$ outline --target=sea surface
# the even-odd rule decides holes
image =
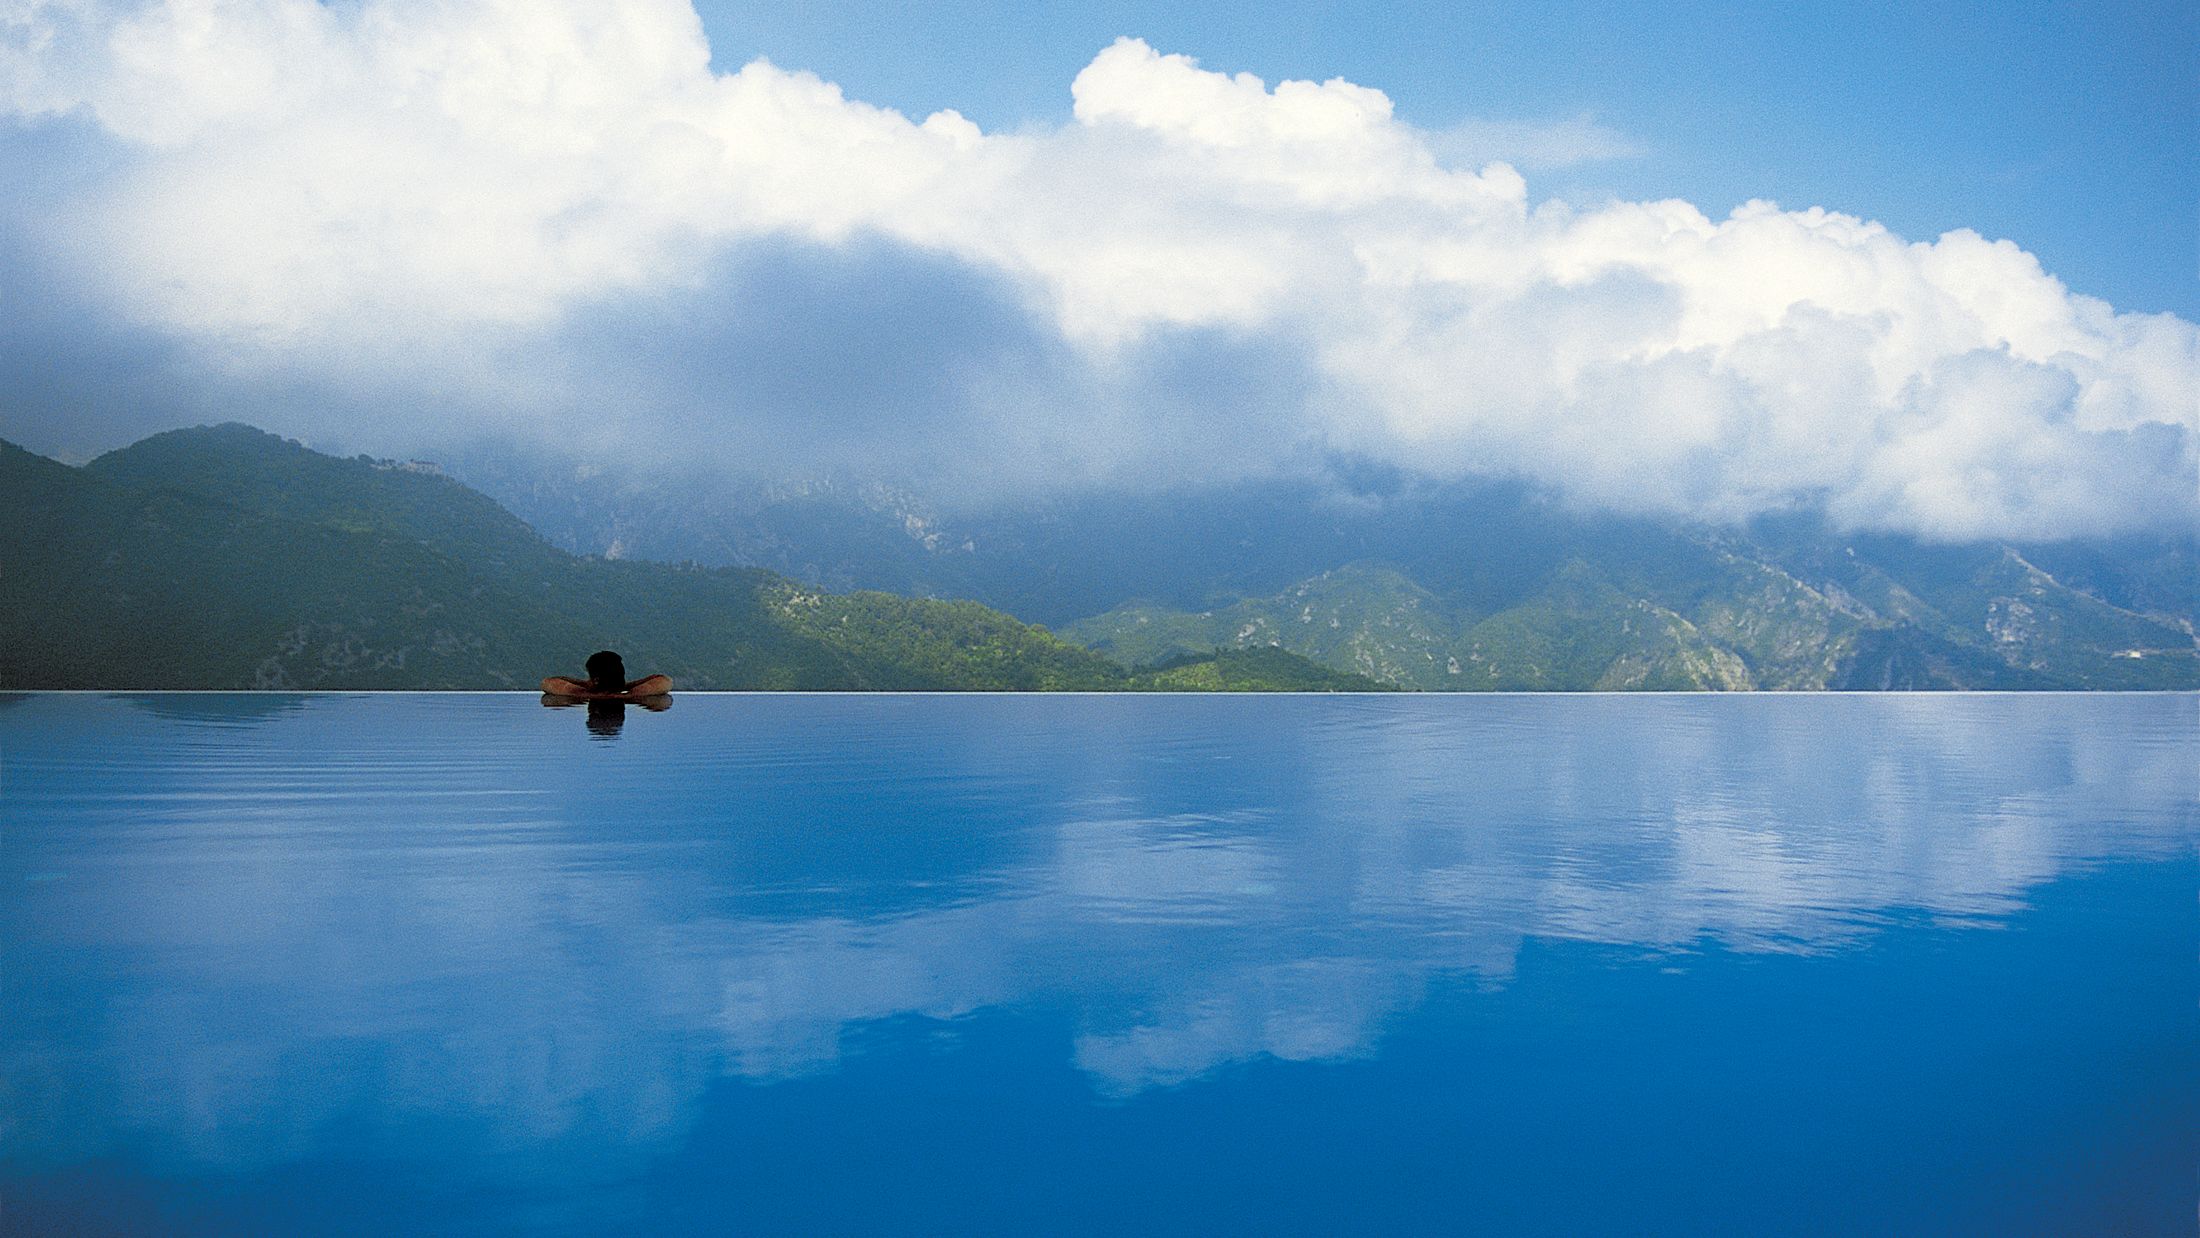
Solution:
[[[0,702],[0,1231],[177,1234],[302,1233],[2193,1234],[2200,1127],[2200,699],[2190,695],[1570,696],[680,696],[666,712],[547,709],[531,695],[29,695]]]

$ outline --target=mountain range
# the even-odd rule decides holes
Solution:
[[[2200,687],[2193,537],[2159,536],[2086,543],[1946,545],[1835,529],[1803,515],[1726,528],[1579,511],[1505,481],[1433,485],[1379,472],[1136,493],[1118,491],[954,511],[877,482],[815,481],[756,487],[629,483],[504,457],[464,461],[469,487],[437,465],[325,454],[235,423],[159,434],[75,468],[0,444],[0,686],[138,688],[519,688],[605,645],[692,688],[1109,690],[1410,688],[1427,690],[2085,688]]]
[[[688,688],[967,690],[1375,689],[1382,685],[1274,650],[1211,652],[1137,672],[977,603],[826,592],[771,571],[584,558],[553,547],[495,502],[425,465],[329,455],[235,424],[163,433],[75,468],[0,443],[0,688],[418,689],[527,688],[605,645]]]
[[[1935,543],[1908,536],[1841,529],[1804,512],[1731,527],[1575,509],[1512,481],[1427,482],[1346,462],[1322,476],[958,506],[873,481],[827,479],[743,486],[701,479],[633,485],[509,453],[459,462],[456,469],[571,551],[765,566],[826,587],[972,599],[1042,624],[1127,666],[1219,648],[1275,648],[1401,687],[1428,689],[2151,689],[2200,687],[2200,546],[2191,530],[2088,541]]]

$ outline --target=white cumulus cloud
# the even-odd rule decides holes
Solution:
[[[698,18],[684,0],[370,0],[332,8],[307,0],[13,0],[0,9],[0,103],[25,126],[89,125],[108,161],[31,240],[114,314],[186,345],[215,369],[335,383],[366,371],[406,373],[510,420],[572,418],[574,396],[515,360],[605,302],[707,291],[723,259],[761,244],[882,245],[965,268],[1003,288],[1050,339],[1055,376],[973,375],[961,390],[1006,442],[1060,454],[1047,467],[1085,477],[1079,453],[1130,461],[1158,447],[1135,384],[1110,387],[1108,374],[1157,338],[1264,340],[1304,363],[1286,406],[1245,413],[1247,439],[1313,440],[1440,474],[1505,471],[1600,505],[1719,519],[1808,505],[1849,523],[1955,537],[2088,535],[2194,518],[2200,330],[2173,315],[2126,314],[2067,289],[2018,246],[1965,231],[1913,242],[1859,217],[1752,202],[1718,219],[1685,202],[1538,203],[1510,163],[1464,164],[1462,154],[1511,150],[1530,166],[1631,153],[1626,138],[1589,120],[1534,132],[1493,122],[1430,134],[1398,119],[1381,91],[1341,80],[1268,84],[1122,39],[1076,77],[1069,124],[989,134],[952,111],[916,120],[765,60],[716,74]],[[741,438],[743,424],[786,412],[676,384],[681,416]]]

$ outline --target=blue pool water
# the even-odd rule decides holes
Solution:
[[[123,1233],[748,1232],[2191,1234],[2200,1150],[2200,699],[2192,696],[1264,697],[681,697],[669,712],[593,718],[517,696],[31,696],[0,699],[0,1229]]]

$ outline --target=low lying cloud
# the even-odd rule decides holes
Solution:
[[[2200,329],[2172,315],[2125,314],[2067,289],[2018,246],[1962,231],[1915,243],[1851,216],[1752,202],[1717,220],[1685,202],[1537,203],[1517,170],[1634,153],[1626,137],[1587,118],[1569,126],[1472,125],[1432,134],[1398,120],[1382,92],[1341,80],[1268,84],[1120,39],[1075,78],[1071,123],[990,135],[951,110],[915,120],[763,60],[720,75],[686,0],[375,0],[328,8],[309,0],[18,1],[0,12],[0,103],[18,119],[7,149],[59,189],[13,211],[11,246],[174,376],[276,428],[339,437],[528,433],[581,448],[785,468],[870,464],[1030,487],[1265,468],[1310,452],[1355,452],[1435,474],[1512,473],[1600,506],[1719,519],[1811,506],[1847,523],[1945,536],[2061,537],[2192,521],[2200,462]],[[77,415],[45,385],[2,392],[12,422]]]

